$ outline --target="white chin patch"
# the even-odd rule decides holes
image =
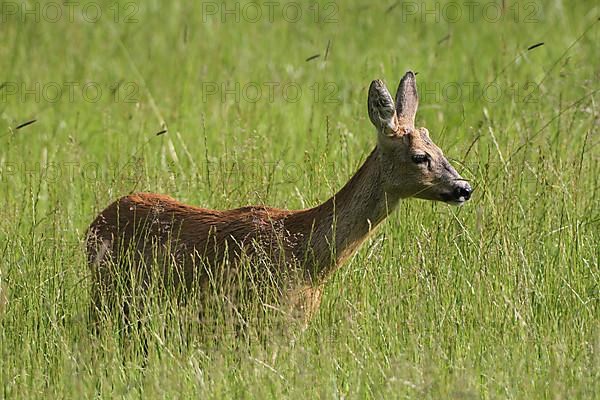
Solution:
[[[465,198],[461,196],[459,199],[451,201],[448,202],[448,204],[455,206],[460,206],[464,204],[466,200]]]

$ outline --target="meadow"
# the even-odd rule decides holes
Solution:
[[[0,398],[356,398],[593,399],[600,395],[600,137],[600,6],[594,1],[506,1],[456,2],[416,1],[225,2],[93,1],[70,3],[3,1],[0,5],[0,361]],[[377,136],[367,116],[367,90],[372,79],[382,78],[393,91],[406,70],[416,70],[421,102],[416,125],[425,126],[456,168],[475,188],[473,199],[462,207],[407,199],[328,284],[319,314],[292,343],[274,336],[268,343],[243,342],[231,335],[209,341],[180,333],[187,320],[175,307],[153,314],[146,333],[148,353],[141,351],[135,336],[125,343],[122,330],[107,330],[96,336],[88,327],[89,276],[83,243],[86,229],[98,212],[120,196],[137,191],[163,192],[188,203],[221,210],[255,203],[294,209],[314,206],[326,200],[348,180],[375,146]]]

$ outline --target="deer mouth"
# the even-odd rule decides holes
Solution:
[[[465,196],[458,196],[457,197],[455,193],[442,193],[441,195],[440,193],[441,201],[454,206],[460,206],[467,202],[469,198]]]

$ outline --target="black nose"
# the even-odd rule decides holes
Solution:
[[[463,183],[454,190],[455,197],[457,200],[461,198],[462,197],[465,201],[470,199],[472,193],[472,189],[469,184],[465,182],[466,183]]]

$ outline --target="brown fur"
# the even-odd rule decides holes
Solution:
[[[413,73],[408,73],[400,84],[398,98],[403,102],[403,109],[394,110],[391,98],[381,81],[374,81],[369,92],[369,114],[379,133],[378,144],[357,172],[337,194],[317,207],[293,211],[261,206],[254,206],[222,211],[201,208],[181,203],[167,196],[149,193],[138,193],[121,198],[102,211],[90,226],[87,239],[88,261],[92,269],[93,283],[93,310],[102,309],[104,301],[114,295],[116,276],[134,271],[140,274],[140,281],[147,284],[152,278],[150,266],[160,264],[162,276],[175,287],[190,288],[195,284],[205,291],[211,277],[233,274],[240,259],[245,258],[265,266],[269,270],[259,270],[257,274],[274,276],[282,298],[292,314],[307,322],[320,305],[323,286],[334,271],[357,250],[361,244],[396,206],[401,198],[414,196],[434,200],[445,200],[461,179],[432,142],[424,129],[414,130],[414,114],[417,108],[416,89]],[[431,159],[428,167],[413,164],[412,155],[416,152],[428,153]]]

